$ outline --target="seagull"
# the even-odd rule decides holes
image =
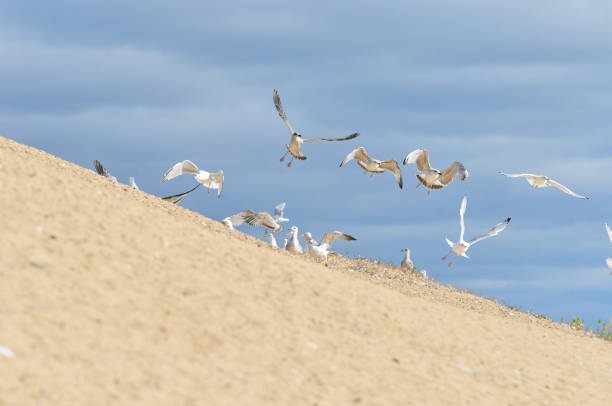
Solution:
[[[113,182],[117,183],[117,178],[111,175],[103,165],[98,160],[94,160],[94,165],[97,172],[99,174],[109,179]]]
[[[466,210],[467,200],[467,196],[464,196],[460,210],[460,223],[461,229],[458,243],[454,243],[447,238],[445,239],[447,243],[452,249],[442,258],[443,262],[450,254],[454,252],[456,257],[461,256],[469,259],[469,257],[465,254],[472,245],[480,241],[498,234],[506,228],[511,219],[510,217],[495,226],[485,234],[478,236],[467,242],[463,239],[465,230],[464,219],[464,215]],[[451,267],[453,263],[449,262],[448,266]]]
[[[272,232],[268,232],[268,229],[266,229],[265,233],[265,237],[267,238],[270,245],[274,248],[278,248],[278,246],[275,238]]]
[[[362,146],[350,152],[341,163],[340,167],[352,160],[356,160],[358,165],[365,170],[364,174],[371,172],[370,177],[373,177],[375,173],[382,173],[386,170],[393,174],[401,190],[403,186],[402,176],[400,168],[396,160],[392,159],[382,161],[369,157],[364,147]]]
[[[605,223],[605,226],[610,240],[612,243],[612,232],[609,227],[607,223]],[[612,269],[612,258],[608,257],[606,260],[606,262],[609,268]],[[612,272],[611,273],[612,275]]]
[[[174,204],[175,204],[179,205],[187,196],[201,186],[201,184],[197,184],[195,187],[183,193],[178,194],[170,196],[162,197],[162,200],[168,201]]]
[[[171,169],[166,172],[161,180],[162,183],[173,178],[186,173],[194,174],[197,181],[207,187],[210,194],[210,189],[218,189],[218,197],[220,197],[223,187],[224,180],[223,169],[216,173],[210,173],[199,169],[195,164],[188,160],[185,160],[174,165]]]
[[[440,189],[451,183],[454,179],[465,180],[469,177],[469,172],[461,162],[456,161],[443,171],[431,167],[429,161],[428,154],[428,150],[424,149],[416,149],[406,156],[403,162],[404,165],[411,163],[416,163],[418,170],[423,173],[415,175],[420,182],[417,187],[422,184],[429,189],[427,194],[431,194],[431,189]]]
[[[290,221],[289,220],[289,219],[283,217],[285,205],[287,204],[284,202],[275,207],[274,214],[274,218],[277,223],[286,222]]]
[[[221,223],[231,230],[234,230],[233,223],[232,225],[231,218],[229,217],[227,217],[223,219],[222,218]]]
[[[298,239],[298,227],[294,226],[292,226],[288,235],[289,237],[289,241],[286,246],[285,249],[290,252],[295,253],[303,253],[303,250]]]
[[[287,151],[279,161],[283,162],[288,152],[292,155],[292,160],[286,165],[290,168],[294,158],[301,160],[305,160],[308,158],[302,154],[300,150],[302,143],[314,141],[343,141],[352,139],[358,136],[360,133],[354,133],[346,137],[340,138],[310,138],[304,139],[299,133],[295,132],[288,120],[281,103],[280,97],[276,89],[273,93],[274,103],[279,115],[287,126],[291,134],[290,144],[286,144]]]
[[[315,245],[319,245],[319,244],[312,236],[310,232],[307,232],[302,235],[303,237],[306,241],[306,248],[307,252],[310,252],[311,251],[310,247]]]
[[[510,178],[514,178],[521,177],[525,178],[530,185],[535,188],[539,188],[551,186],[555,187],[559,189],[565,193],[577,198],[588,200],[590,198],[583,196],[579,195],[575,193],[568,188],[553,180],[546,176],[541,175],[527,174],[507,174],[501,171],[499,171],[500,174]]]
[[[317,244],[315,240],[312,237],[310,233],[305,233],[304,236],[307,242],[308,247],[310,252],[316,257],[326,260],[329,253],[328,249],[330,248],[334,240],[338,238],[345,240],[355,240],[357,239],[347,234],[343,233],[339,231],[332,231],[324,234],[324,235],[320,244]]]
[[[233,226],[238,226],[246,223],[252,226],[258,226],[260,225],[269,229],[275,232],[279,232],[282,228],[274,219],[269,213],[264,211],[260,212],[255,212],[251,210],[249,210],[236,214],[230,217],[229,220]]]
[[[129,176],[129,185],[133,188],[137,190],[141,190],[140,189],[136,183],[134,177]]]
[[[402,259],[401,264],[401,268],[403,269],[411,272],[415,270],[413,263],[410,258],[410,249],[406,248],[400,251],[405,253],[405,257]]]

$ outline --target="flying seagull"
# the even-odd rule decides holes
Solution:
[[[303,235],[307,243],[309,251],[316,257],[322,259],[326,260],[329,253],[328,249],[331,248],[332,244],[335,239],[352,240],[356,240],[355,238],[347,234],[343,233],[339,231],[333,231],[325,233],[320,244],[318,244],[312,237],[312,235],[308,232]]]
[[[288,152],[292,155],[292,160],[286,165],[290,167],[294,158],[301,160],[305,160],[308,158],[301,153],[300,149],[303,143],[314,141],[343,141],[352,139],[358,136],[360,133],[354,133],[346,137],[340,138],[310,138],[304,139],[299,133],[295,132],[293,128],[289,122],[285,113],[277,90],[274,89],[273,96],[274,103],[279,115],[283,119],[291,134],[290,144],[286,144],[287,151],[279,161],[283,162]]]
[[[138,186],[135,181],[134,177],[130,176],[129,179],[129,185],[133,188],[137,190],[140,190]]]
[[[290,221],[289,220],[289,219],[283,217],[284,213],[284,209],[286,205],[286,201],[276,206],[274,210],[274,218],[277,223],[286,222]]]
[[[608,234],[610,240],[612,243],[612,232],[609,227],[607,223],[605,223],[606,230]],[[612,269],[612,258],[608,257],[606,260],[606,262],[609,268]],[[611,273],[612,275],[612,272]]]
[[[507,174],[501,171],[499,171],[500,174],[510,178],[514,178],[521,177],[525,178],[530,185],[535,188],[539,188],[551,186],[555,187],[559,189],[565,193],[577,198],[584,199],[589,199],[588,197],[582,196],[575,193],[568,188],[553,180],[546,176],[541,175],[527,174]]]
[[[271,230],[275,232],[279,232],[282,228],[274,219],[269,213],[264,211],[260,212],[255,212],[251,210],[249,210],[236,214],[230,217],[229,220],[233,226],[238,226],[246,223],[247,224],[253,226],[262,226]]]
[[[179,205],[187,196],[201,186],[201,184],[197,184],[195,187],[183,193],[178,194],[170,196],[162,197],[162,200],[168,201],[175,204]]]
[[[94,160],[94,165],[97,172],[99,174],[103,176],[116,183],[117,182],[117,178],[111,175],[103,165],[98,160]]]
[[[288,235],[290,241],[286,244],[285,249],[290,252],[295,253],[303,253],[303,250],[298,238],[298,227],[294,226],[292,226]]]
[[[223,169],[216,173],[210,173],[199,169],[195,164],[188,160],[185,160],[174,165],[171,169],[166,172],[161,180],[162,183],[186,173],[194,174],[197,181],[207,187],[210,194],[210,189],[218,189],[218,197],[220,197],[223,187],[224,178]]]
[[[411,163],[416,163],[418,170],[423,173],[415,175],[420,182],[417,187],[423,184],[428,190],[429,195],[432,189],[440,189],[451,183],[454,179],[465,180],[469,177],[469,172],[461,162],[455,161],[449,167],[442,171],[431,167],[429,161],[428,150],[424,149],[416,149],[406,156],[403,162],[404,165]]]
[[[370,157],[363,146],[351,151],[341,163],[340,167],[344,166],[347,163],[352,160],[356,160],[358,165],[364,169],[364,174],[370,172],[372,178],[375,173],[383,173],[384,171],[388,171],[393,174],[400,188],[404,187],[403,186],[402,176],[400,168],[396,160],[392,159],[381,161]]]
[[[498,234],[506,228],[511,219],[510,217],[495,226],[485,234],[476,237],[468,242],[464,241],[464,233],[465,229],[464,220],[464,215],[466,210],[467,200],[467,196],[464,196],[460,210],[460,223],[461,229],[458,243],[454,243],[447,238],[445,239],[451,250],[441,260],[445,260],[451,253],[455,252],[455,257],[462,256],[466,258],[470,258],[464,253],[474,244],[480,241]],[[454,262],[449,262],[447,266],[451,267]]]

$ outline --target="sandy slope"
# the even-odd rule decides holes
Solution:
[[[279,404],[287,405],[384,404],[612,404],[612,345],[568,328],[423,279],[404,275],[393,268],[365,261],[340,261],[331,268],[273,250],[263,243],[236,231],[228,231],[216,222],[142,192],[111,182],[85,169],[45,153],[0,137],[0,343],[14,351],[13,359],[0,355],[0,405],[104,404],[227,405]]]

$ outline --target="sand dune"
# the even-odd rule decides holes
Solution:
[[[70,405],[127,404],[166,405],[232,405],[445,404],[462,405],[485,404],[612,404],[612,346],[607,342],[544,319],[503,307],[492,301],[402,273],[398,269],[366,261],[342,260],[330,267],[271,249],[264,243],[237,231],[229,231],[217,222],[124,185],[112,183],[92,171],[5,138],[0,138],[0,344],[12,350],[14,357],[0,356],[0,405]]]

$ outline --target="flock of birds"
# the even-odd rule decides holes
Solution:
[[[250,210],[244,211],[225,218],[221,222],[230,229],[245,224],[253,226],[261,226],[265,228],[265,237],[274,248],[281,248],[293,253],[305,253],[298,237],[298,227],[291,226],[281,247],[277,244],[274,234],[282,230],[281,223],[290,221],[283,216],[286,203],[281,203],[274,208],[274,216],[265,211],[257,212]],[[403,165],[416,164],[418,187],[423,185],[429,194],[434,190],[443,189],[455,179],[465,181],[470,174],[462,162],[455,161],[442,171],[430,166],[428,149],[416,149],[408,154],[403,161]],[[223,170],[213,173],[201,170],[192,161],[187,160],[177,163],[164,174],[160,182],[165,182],[183,174],[192,174],[198,183],[191,190],[175,195],[162,197],[162,199],[178,205],[190,194],[201,186],[205,186],[209,191],[216,188],[219,199],[223,190],[224,178]],[[399,187],[403,189],[403,181],[400,166],[395,159],[380,160],[370,157],[365,148],[361,146],[351,151],[340,164],[340,168],[354,160],[364,170],[364,174],[370,173],[370,177],[386,171],[392,173]],[[278,92],[274,89],[273,100],[276,110],[291,134],[290,143],[285,145],[287,150],[279,161],[284,162],[288,153],[291,157],[286,166],[291,167],[294,159],[303,160],[308,158],[300,151],[304,143],[316,141],[348,141],[360,135],[356,132],[342,138],[304,138],[292,128],[283,107]],[[507,227],[511,219],[510,217],[492,227],[489,231],[468,241],[464,241],[465,225],[464,220],[467,204],[467,196],[464,196],[460,208],[460,232],[458,242],[453,242],[446,238],[450,251],[442,257],[443,262],[453,253],[453,260],[459,256],[470,258],[465,254],[471,246],[483,240],[497,235]],[[336,239],[351,241],[357,239],[350,235],[339,231],[331,231],[324,234],[320,242],[314,239],[309,231],[302,235],[306,243],[306,253],[326,261],[329,254],[335,253],[329,250]],[[554,187],[571,196],[581,199],[588,199],[546,176],[530,174],[509,174],[499,171],[501,175],[511,178],[524,178],[533,188]],[[417,271],[410,258],[410,249],[406,248],[401,250],[404,254],[401,264],[402,268],[409,271]],[[94,165],[98,173],[116,182],[117,180],[96,160]],[[129,177],[129,183],[132,188],[139,189],[133,177]],[[606,222],[605,227],[612,243],[612,232]],[[606,258],[607,266],[612,270],[612,258]],[[448,266],[452,267],[453,261],[449,261]],[[421,273],[426,276],[424,269]]]

